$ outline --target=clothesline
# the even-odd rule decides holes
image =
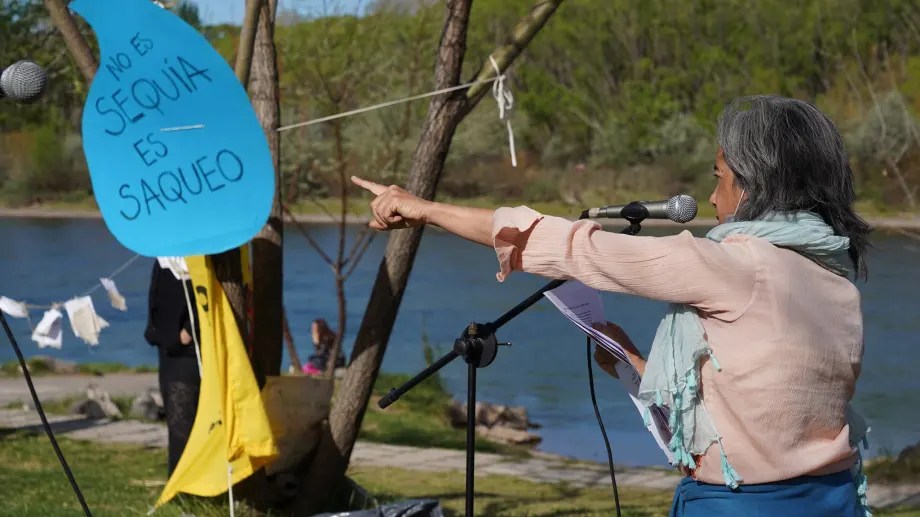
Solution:
[[[505,87],[506,76],[502,73],[495,59],[490,54],[489,59],[495,73],[495,77],[473,81],[464,84],[406,97],[319,118],[279,127],[276,131],[281,132],[368,112],[377,110],[387,107],[469,88],[479,84],[493,83],[492,93],[499,109],[499,119],[506,122],[509,138],[509,147],[513,167],[517,165],[512,126],[509,118],[513,105],[513,96]],[[182,128],[164,128],[163,131],[184,129]],[[195,125],[187,128],[199,128],[203,126]]]
[[[102,278],[112,280],[126,269],[141,256],[139,255],[134,255],[108,276]],[[47,310],[63,304],[63,302],[53,302],[49,305],[35,305],[26,303],[25,306],[28,309],[43,310]],[[91,288],[82,293],[80,296],[87,296],[91,295],[101,288],[105,287],[103,283],[100,281]]]
[[[110,324],[97,314],[91,297],[100,287],[106,290],[111,307],[121,311],[127,311],[126,301],[117,288],[114,279],[138,259],[141,255],[134,255],[120,266],[108,276],[99,278],[99,283],[65,302],[53,302],[49,305],[42,305],[13,300],[4,296],[0,296],[0,310],[14,318],[26,319],[32,332],[32,340],[36,342],[40,348],[51,347],[60,349],[62,345],[64,313],[59,309],[64,309],[75,336],[90,345],[97,346],[100,332]],[[40,322],[33,326],[29,310],[45,310]]]

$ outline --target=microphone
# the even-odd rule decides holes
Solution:
[[[34,62],[21,60],[2,70],[0,74],[0,97],[4,96],[21,103],[30,103],[36,100],[43,94],[47,84],[47,75],[43,68]]]
[[[697,214],[697,203],[695,199],[682,193],[667,200],[650,202],[646,201],[635,201],[625,205],[613,205],[585,210],[580,218],[595,218],[656,219],[667,219],[680,223],[685,223],[694,219]]]

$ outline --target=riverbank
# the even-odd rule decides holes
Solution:
[[[47,206],[19,207],[0,207],[0,218],[67,219],[101,219],[101,214],[95,207],[76,205],[63,207]],[[864,215],[872,226],[885,230],[920,231],[920,215],[901,214],[900,215]],[[295,212],[294,219],[297,223],[312,224],[338,224],[339,218],[321,210],[316,212]],[[557,203],[536,203],[531,205],[534,209],[546,214],[574,219],[577,215],[573,212],[573,208]],[[680,226],[697,227],[714,227],[716,223],[712,210],[702,207],[699,215],[696,219]],[[346,223],[351,224],[366,224],[369,218],[353,211],[346,215]],[[644,222],[643,226],[675,226],[671,221],[650,219]],[[601,220],[602,225],[620,225],[622,221],[612,220]],[[483,200],[471,200],[468,204],[475,206],[483,205]],[[509,203],[515,205],[519,203]]]

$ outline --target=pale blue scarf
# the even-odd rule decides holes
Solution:
[[[669,427],[673,437],[668,446],[674,454],[675,465],[696,469],[693,454],[702,454],[713,444],[718,444],[721,450],[721,461],[725,484],[735,489],[742,480],[726,456],[719,435],[698,394],[701,359],[708,356],[716,371],[722,370],[704,336],[704,331],[696,310],[687,305],[673,303],[657,330],[639,390],[639,398],[646,406],[646,419],[649,406],[666,407],[670,412]],[[713,228],[705,237],[717,242],[736,234],[750,235],[766,240],[776,246],[793,250],[842,276],[849,276],[852,272],[848,255],[849,239],[838,235],[816,214],[809,212],[770,213],[757,220],[727,223]],[[864,440],[867,429],[863,420],[852,408],[848,408],[847,420],[850,425],[852,445]],[[860,470],[854,472],[862,501],[865,507],[865,479]]]

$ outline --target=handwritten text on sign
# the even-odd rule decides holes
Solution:
[[[117,10],[104,8],[105,0],[76,0],[72,6],[91,23],[100,41],[102,60],[84,109],[84,143],[97,201],[110,230],[124,245],[147,256],[184,255],[214,253],[235,247],[250,239],[266,221],[274,188],[272,162],[263,133],[247,96],[226,62],[200,35],[179,18],[146,0],[125,0]]]

